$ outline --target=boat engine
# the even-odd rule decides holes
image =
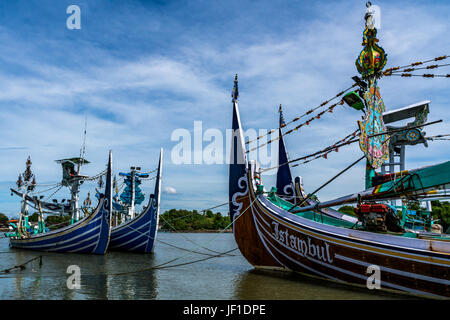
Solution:
[[[404,231],[400,224],[400,220],[397,216],[396,211],[391,207],[385,204],[375,203],[366,203],[368,202],[359,204],[356,209],[355,207],[355,212],[362,223],[364,227],[367,231],[380,232],[392,231],[393,232],[400,232]]]

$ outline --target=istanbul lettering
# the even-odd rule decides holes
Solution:
[[[334,255],[332,256],[330,252],[330,248],[328,243],[324,241],[324,246],[314,243],[310,237],[306,237],[306,239],[302,239],[293,234],[289,234],[289,232],[286,228],[284,231],[279,228],[279,224],[276,222],[272,222],[274,229],[273,235],[277,241],[295,250],[303,257],[309,257],[317,259],[331,264],[333,261]]]

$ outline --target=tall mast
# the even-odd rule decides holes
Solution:
[[[82,147],[80,150],[80,155],[76,175],[76,177],[71,184],[71,198],[72,218],[75,223],[77,221],[81,219],[80,213],[79,200],[80,182],[81,178],[80,174],[81,168],[84,163],[84,159],[86,148],[86,144],[87,122],[87,115],[85,118],[85,123],[83,137],[83,142]]]
[[[135,167],[131,167],[131,200],[130,215],[131,219],[135,217],[135,187],[136,173],[136,169]]]
[[[83,159],[84,159],[86,148],[86,142],[87,124],[87,116],[86,114],[85,120],[84,133],[83,138],[83,142],[82,147],[80,151],[80,158]],[[77,174],[78,174],[79,176],[81,167],[84,163],[85,162],[80,162],[78,166]]]
[[[382,70],[386,64],[387,60],[387,55],[382,47],[378,46],[377,31],[375,27],[374,13],[371,9],[371,5],[368,1],[365,17],[365,29],[363,33],[363,48],[355,62],[357,70],[368,88],[362,88],[365,107],[364,121],[357,121],[361,132],[360,137],[360,148],[366,157],[366,168],[365,185],[366,189],[372,187],[372,179],[375,174],[375,169],[379,168],[389,157],[389,137],[385,134],[370,138],[368,137],[386,131],[382,115],[385,110],[385,107],[380,92],[377,81],[382,75]]]
[[[66,159],[56,160],[56,162],[61,164],[62,168],[62,180],[61,184],[69,188],[71,195],[71,201],[70,206],[71,208],[72,222],[76,222],[80,219],[79,192],[80,186],[82,182],[87,176],[79,174],[80,165],[88,163],[90,162],[83,158],[70,158]],[[78,166],[76,171],[75,166]]]
[[[36,183],[35,175],[32,172],[31,167],[32,163],[29,155],[26,162],[26,168],[24,172],[20,174],[16,183],[19,190],[23,190],[22,196],[21,211],[19,217],[19,221],[18,226],[19,232],[22,232],[22,228],[26,229],[28,222],[28,203],[26,199],[27,195],[35,189]]]
[[[79,204],[79,188],[80,186],[79,179],[77,179],[72,183],[71,188],[71,197],[72,217],[74,221],[74,222],[78,221],[80,217]]]
[[[279,110],[279,137],[280,137],[278,145],[279,146],[278,155],[278,167],[276,183],[277,191],[278,194],[285,197],[286,200],[295,200],[294,195],[294,186],[290,169],[288,162],[288,158],[287,153],[285,146],[281,128],[285,126],[282,108],[280,103]]]
[[[232,119],[232,130],[229,175],[229,214],[232,221],[233,221],[234,215],[240,211],[240,205],[236,202],[236,198],[242,190],[242,183],[239,182],[241,178],[245,179],[246,167],[246,161],[244,141],[239,111],[238,102],[239,93],[238,90],[238,78],[236,73],[232,95],[233,114]]]

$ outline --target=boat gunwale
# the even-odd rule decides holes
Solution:
[[[102,209],[105,198],[101,198],[97,207],[92,213],[75,223],[49,232],[39,234],[31,235],[30,237],[26,238],[11,237],[10,240],[13,241],[27,242],[32,242],[44,240],[48,237],[52,238],[58,236],[63,236],[70,232],[76,230],[74,229],[79,229],[86,226],[99,214],[101,209]]]
[[[340,227],[325,224],[302,217],[286,211],[274,204],[263,195],[256,196],[253,179],[247,177],[250,200],[252,201],[256,199],[255,204],[259,204],[269,211],[269,214],[275,214],[288,224],[308,229],[312,232],[319,233],[334,238],[339,238],[346,241],[353,242],[357,242],[371,246],[397,251],[407,252],[423,256],[442,257],[447,260],[450,256],[450,243],[444,241],[402,237],[397,235],[383,234]],[[434,242],[442,243],[443,245],[448,247],[448,252],[444,251],[430,250]],[[251,169],[248,169],[247,176]],[[352,235],[349,234],[351,231]]]

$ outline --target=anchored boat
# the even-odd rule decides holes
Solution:
[[[109,249],[114,250],[147,253],[153,252],[155,239],[157,232],[159,220],[160,197],[161,189],[162,167],[163,151],[161,148],[157,172],[154,193],[150,195],[148,204],[144,210],[139,214],[135,216],[134,212],[136,199],[136,180],[139,175],[134,171],[126,175],[129,182],[128,190],[122,198],[130,206],[124,206],[123,202],[118,208],[121,212],[123,207],[127,208],[132,218],[112,228],[111,233],[111,240],[109,245]],[[141,203],[143,200],[143,195],[139,192],[137,196],[142,198]]]
[[[367,14],[364,35],[364,48],[357,61],[358,70],[363,77],[356,82],[362,87],[358,95],[364,96],[354,104],[365,109],[365,118],[360,124],[360,147],[364,155],[328,182],[333,180],[361,160],[366,158],[366,190],[324,202],[310,201],[311,195],[302,194],[301,180],[297,178],[297,187],[289,193],[286,185],[291,185],[292,178],[287,175],[287,182],[279,185],[284,195],[301,198],[296,201],[283,199],[276,188],[266,191],[261,180],[261,169],[256,161],[247,161],[245,146],[238,105],[238,84],[236,76],[232,97],[233,110],[232,125],[233,130],[229,182],[230,216],[233,222],[234,237],[243,256],[256,268],[292,271],[343,283],[370,288],[378,288],[409,293],[422,296],[450,298],[450,237],[440,233],[422,233],[399,227],[397,213],[388,210],[382,201],[404,198],[417,198],[435,193],[439,190],[447,190],[450,185],[450,161],[435,165],[401,172],[401,174],[379,174],[375,171],[388,159],[390,132],[385,128],[382,117],[384,106],[380,96],[377,81],[386,62],[384,50],[376,44],[376,30],[373,26],[371,14]],[[358,218],[352,217],[352,221],[342,216],[335,216],[336,211],[321,211],[331,207],[348,203],[357,203]]]
[[[112,194],[112,155],[110,151],[106,174],[106,182],[104,192],[101,196],[97,208],[83,217],[82,219],[67,226],[53,231],[50,231],[43,225],[38,233],[34,233],[26,227],[26,221],[23,216],[22,211],[17,228],[14,233],[7,234],[10,239],[11,247],[42,251],[82,253],[105,254],[110,238],[110,233]],[[29,197],[39,209],[39,222],[43,224],[44,220],[41,203],[37,198]],[[24,224],[20,223],[24,220]]]

